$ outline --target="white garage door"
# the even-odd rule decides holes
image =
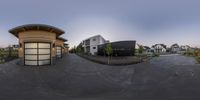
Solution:
[[[62,56],[62,48],[58,46],[56,48],[56,56],[57,58],[61,58]]]
[[[24,60],[25,58],[24,63],[26,65],[38,65],[36,66],[43,65],[47,65],[51,64],[51,47],[50,43],[25,43],[24,52],[25,50],[24,55]]]

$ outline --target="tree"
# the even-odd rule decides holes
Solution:
[[[77,53],[83,53],[84,52],[82,47],[77,47],[76,50]]]
[[[141,54],[143,53],[144,49],[145,48],[141,45],[137,44],[139,48],[138,49],[138,53]]]
[[[10,44],[7,48],[8,48],[8,57],[11,57],[12,55],[12,49],[11,51],[12,48]]]
[[[76,53],[76,46],[72,47],[69,51],[71,53]]]
[[[137,44],[139,48],[138,49],[138,50],[140,61],[142,61],[142,55],[141,54],[143,53],[144,49],[145,48],[141,45]]]
[[[74,46],[73,51],[73,53],[76,53],[76,46]]]
[[[108,56],[108,64],[110,64],[110,62],[111,56],[113,52],[112,46],[109,42],[106,46],[105,51]]]
[[[77,53],[81,53],[81,48],[79,47],[76,48]]]

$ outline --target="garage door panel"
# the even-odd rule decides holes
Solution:
[[[57,58],[61,58],[62,57],[61,54],[57,54],[56,56]]]
[[[37,49],[25,49],[25,54],[37,54]]]
[[[28,60],[37,60],[37,55],[25,55],[25,59]]]
[[[39,61],[39,65],[46,65],[50,64],[50,60],[41,60],[43,61]]]
[[[25,48],[37,48],[37,43],[25,43]]]
[[[61,52],[62,51],[57,51],[57,54],[60,54]]]
[[[50,59],[50,55],[39,55],[39,60],[45,60]]]
[[[61,54],[61,51],[58,51],[57,54]]]
[[[50,49],[39,49],[39,54],[50,54]]]
[[[38,47],[39,45],[39,48],[50,48],[50,44],[46,43],[39,43]]]
[[[62,51],[61,47],[56,47],[56,56],[57,58],[61,58],[62,56],[61,57],[62,53],[61,49]]]
[[[37,61],[30,61],[26,60],[25,63],[25,65],[37,65]]]

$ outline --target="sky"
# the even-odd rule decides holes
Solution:
[[[9,45],[16,44],[18,43],[18,39],[8,32],[8,30],[20,25],[29,24],[46,24],[54,26],[59,28],[65,31],[65,34],[61,36],[68,39],[69,46],[72,47],[79,44],[83,40],[89,37],[100,34],[106,39],[111,41],[136,40],[138,44],[140,44],[148,46],[152,46],[153,44],[162,43],[168,46],[177,43],[180,45],[189,45],[195,47],[200,47],[200,1],[198,0],[1,0],[0,5],[0,47],[5,47]]]

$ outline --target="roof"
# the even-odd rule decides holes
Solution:
[[[64,42],[64,47],[67,48],[69,48],[69,44],[65,43]]]
[[[111,43],[124,42],[136,42],[136,40],[123,40],[119,41],[109,42]]]
[[[143,46],[143,48],[147,50],[147,49],[151,49],[151,48],[147,46]]]
[[[171,46],[172,47],[178,47],[180,46],[176,43]]]
[[[158,45],[160,45],[164,48],[165,48],[166,50],[167,46],[163,44],[156,44],[152,46],[153,48]]]
[[[64,45],[70,45],[68,43],[64,43]]]
[[[58,40],[61,40],[65,42],[69,40],[66,39],[61,37],[57,37]]]
[[[93,38],[97,37],[101,37],[102,38],[106,41],[101,35],[97,35],[93,36],[83,40],[83,41]]]
[[[182,47],[191,47],[188,45],[181,45],[183,46],[179,46]]]
[[[64,31],[60,29],[53,26],[42,24],[25,24],[27,25],[22,25],[9,30],[9,32],[16,36],[17,37],[18,37],[18,33],[27,31],[36,30],[48,31],[49,32],[56,33],[56,35],[57,37],[65,33]]]

